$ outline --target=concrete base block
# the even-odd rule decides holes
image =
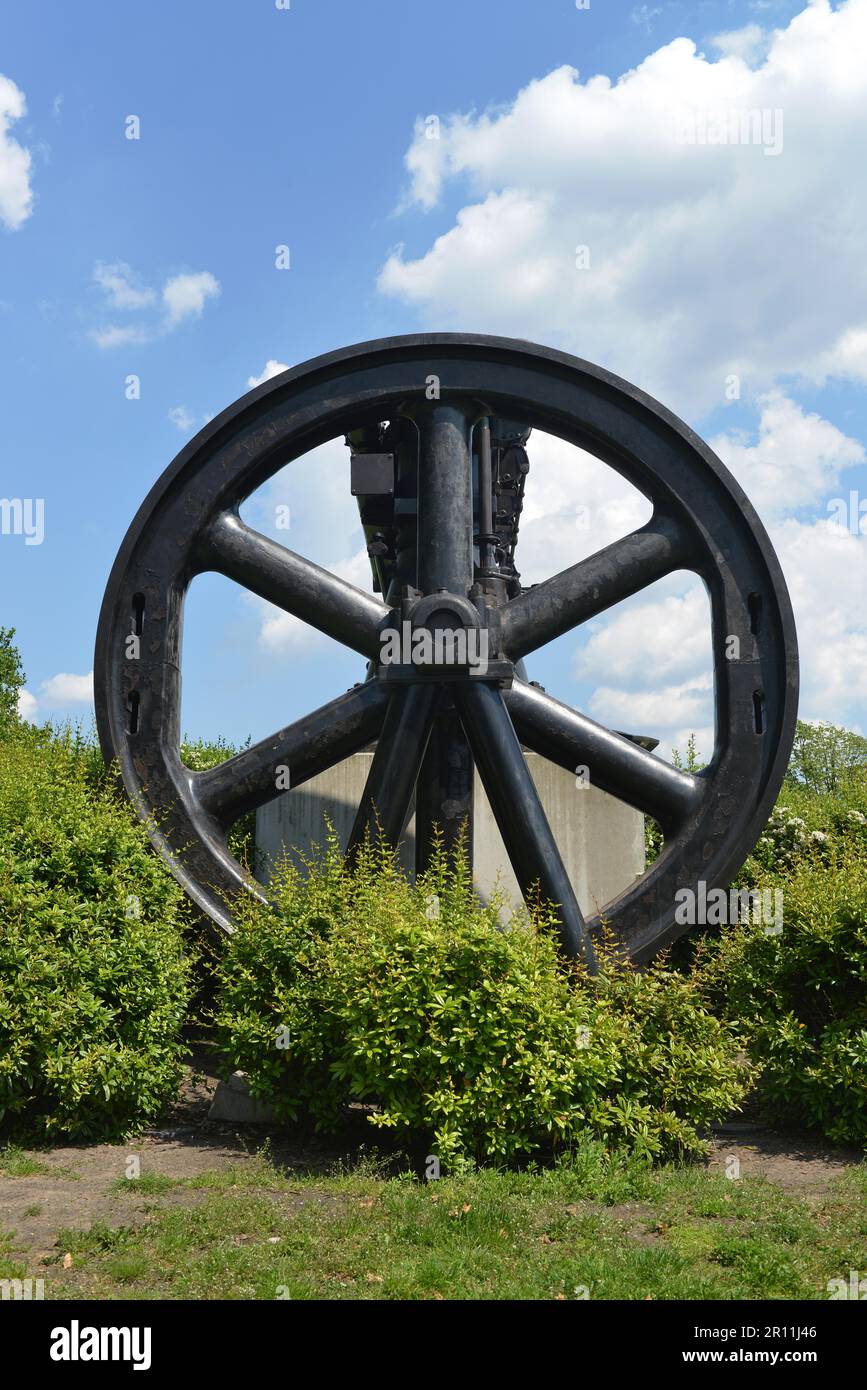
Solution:
[[[594,787],[577,785],[575,776],[534,753],[525,754],[583,913],[591,916],[632,885],[645,869],[643,815]],[[308,855],[325,838],[325,817],[330,819],[345,848],[373,756],[372,752],[358,753],[293,790],[283,793],[257,812],[256,841],[264,862],[261,877],[267,882],[270,864],[290,846]],[[520,906],[522,898],[492,812],[477,774],[474,789],[474,878],[479,895],[487,902],[497,885],[513,905]],[[401,862],[411,875],[414,862],[414,814],[409,821],[400,849]]]
[[[220,1081],[216,1088],[213,1100],[208,1113],[209,1120],[240,1124],[263,1123],[276,1123],[276,1116],[269,1106],[255,1099],[250,1095],[248,1079],[242,1071],[235,1071],[227,1081]]]

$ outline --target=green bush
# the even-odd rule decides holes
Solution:
[[[0,736],[7,734],[18,722],[18,699],[25,680],[19,652],[13,641],[16,629],[0,627]]]
[[[811,864],[819,860],[829,862],[850,850],[867,858],[867,777],[853,774],[846,788],[835,794],[818,794],[793,784],[785,785],[775,808],[753,851],[739,872],[737,884],[751,887],[767,880],[769,875],[788,875],[804,863]]]
[[[249,1074],[252,1091],[286,1118],[309,1112],[321,1128],[335,1128],[350,1101],[369,1103],[371,1123],[428,1145],[442,1161],[505,1160],[590,1137],[652,1157],[701,1151],[698,1130],[738,1105],[748,1082],[733,1030],[708,1014],[693,983],[658,969],[639,974],[606,954],[604,972],[596,982],[561,961],[545,916],[516,915],[503,928],[495,904],[484,908],[471,893],[465,865],[450,873],[441,860],[413,887],[387,857],[368,851],[352,873],[333,842],[305,877],[286,861],[272,880],[273,909],[249,900],[219,968],[217,1022],[223,1057]]]
[[[697,978],[712,1007],[744,1028],[750,1055],[763,1069],[762,1088],[770,1116],[784,1123],[819,1129],[835,1143],[867,1143],[867,862],[860,823],[847,818],[834,839],[830,830],[824,843],[812,842],[812,852],[800,845],[790,873],[764,877],[763,886],[779,887],[783,895],[783,927],[779,935],[768,934],[761,923],[744,923],[724,928],[716,941],[707,938],[698,955]]]
[[[112,789],[91,743],[73,733],[19,726],[0,741],[0,1126],[18,1138],[117,1138],[155,1117],[177,1087],[183,1050],[180,1035],[189,993],[189,971],[180,934],[184,911],[180,889],[150,849],[145,829]]]

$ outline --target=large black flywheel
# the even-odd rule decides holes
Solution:
[[[520,341],[475,335],[429,334],[380,340],[322,356],[266,382],[214,419],[176,458],[141,505],[114,563],[100,615],[95,664],[97,717],[104,756],[118,761],[125,789],[148,823],[152,839],[187,892],[222,928],[230,929],[233,892],[261,892],[227,850],[227,831],[239,816],[281,794],[278,769],[289,767],[293,787],[376,740],[376,749],[348,852],[369,832],[398,841],[415,796],[417,863],[425,867],[435,825],[448,840],[471,831],[473,766],[477,766],[520,886],[557,904],[563,949],[592,963],[591,938],[600,918],[584,921],[523,754],[529,748],[569,770],[587,766],[591,783],[656,819],[664,831],[663,851],[647,873],[604,909],[604,917],[638,963],[687,930],[675,921],[677,890],[726,886],[762,831],[785,772],[796,721],[798,666],[793,616],[781,571],[767,535],[740,487],[706,445],[665,408],[614,375],[568,355]],[[714,659],[715,749],[711,764],[696,775],[676,768],[527,682],[522,658],[677,569],[700,574],[709,595]],[[185,594],[194,576],[217,571],[356,651],[368,662],[366,681],[210,771],[193,773],[181,760],[179,745],[181,638]],[[521,442],[530,427],[559,436],[613,467],[651,502],[654,513],[639,530],[523,592],[511,560],[509,498],[520,497]],[[364,592],[249,528],[238,515],[243,500],[278,470],[341,433],[353,441],[353,480],[382,597]],[[393,632],[413,635],[423,630],[434,638],[432,662],[382,661],[385,642]],[[470,664],[460,655],[483,645],[487,660]]]

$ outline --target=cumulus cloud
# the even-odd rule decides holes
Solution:
[[[349,452],[341,438],[325,443],[289,464],[241,505],[241,516],[250,526],[367,592],[371,591],[371,570],[361,529],[358,508],[349,488]],[[332,659],[338,647],[309,625],[252,595],[250,599],[258,614],[258,645],[272,655],[303,651]]]
[[[803,714],[853,726],[862,723],[867,700],[867,538],[850,514],[838,521],[829,492],[851,504],[845,470],[864,464],[864,447],[816,413],[808,413],[781,392],[773,391],[757,402],[759,413],[755,431],[719,435],[711,444],[738,477],[768,527],[783,570],[794,609],[800,646]],[[588,711],[603,723],[660,737],[663,748],[684,747],[687,733],[695,730],[703,756],[712,754],[711,619],[704,585],[692,574],[678,571],[601,616],[576,634],[572,673],[586,695]],[[528,557],[523,523],[517,559],[527,581],[535,583],[643,523],[650,507],[614,473],[561,441],[534,432],[530,441]],[[580,503],[588,504],[589,528],[576,530],[568,521]]]
[[[68,673],[59,673],[41,682],[39,689],[38,703],[53,707],[64,707],[69,705],[90,703],[93,699],[93,670],[85,676]]]
[[[591,630],[578,655],[576,670],[582,676],[603,672],[607,683],[617,682],[630,686],[650,680],[656,686],[664,682],[691,681],[700,673],[704,678],[712,667],[709,603],[701,582],[682,574],[678,580],[683,591],[648,601],[644,598],[620,607],[608,621]],[[666,719],[666,724],[679,721]]]
[[[681,593],[647,601],[638,596],[595,624],[578,652],[576,675],[594,681],[588,712],[607,724],[660,737],[664,747],[685,745],[684,731],[709,729],[713,705],[710,672],[710,615],[702,587],[690,580]],[[781,563],[795,614],[801,661],[801,714],[853,727],[863,726],[867,697],[867,539],[827,520],[805,522],[790,518],[770,528],[771,539]],[[714,741],[703,732],[698,741],[705,758],[710,755]]]
[[[194,418],[189,411],[183,405],[171,408],[168,412],[168,417],[173,424],[183,433],[189,433],[193,427],[194,423]]]
[[[858,381],[867,382],[867,326],[859,326],[847,329],[832,347],[817,354],[811,374],[822,386],[829,376]]]
[[[805,716],[853,726],[863,726],[867,701],[867,536],[857,535],[827,519],[810,524],[790,518],[770,531],[789,587],[796,618],[801,656],[802,693],[800,705]]]
[[[175,327],[189,317],[200,317],[207,299],[219,297],[220,291],[220,284],[210,272],[202,272],[176,275],[167,280],[162,291],[162,299],[166,309],[168,326]]]
[[[98,262],[94,270],[94,280],[105,292],[113,308],[134,310],[142,308],[152,303],[156,297],[154,290],[141,284],[139,278],[129,265],[124,262],[108,264]]]
[[[324,640],[316,630],[299,618],[284,612],[274,606],[259,600],[260,614],[259,641],[263,648],[272,653],[278,652],[285,653],[309,648],[318,642]]]
[[[867,0],[850,0],[836,8],[817,0],[767,37],[762,61],[748,65],[760,45],[753,29],[718,38],[716,56],[707,58],[684,36],[657,49],[617,81],[563,67],[527,84],[506,106],[480,114],[459,113],[441,121],[438,140],[421,120],[406,158],[413,199],[424,208],[436,206],[447,186],[466,199],[449,227],[416,257],[398,247],[381,269],[379,288],[416,308],[425,323],[440,328],[478,328],[557,343],[618,371],[694,418],[723,400],[727,377],[737,373],[748,393],[768,391],[784,376],[864,370],[863,336],[867,281],[861,234],[867,217],[867,181],[853,175],[853,152],[860,148],[867,119]]]
[[[816,413],[807,413],[778,389],[759,398],[761,410],[756,443],[750,443],[744,433],[724,432],[711,439],[711,446],[736,476],[753,503],[765,516],[798,510],[807,505],[813,505],[838,483],[842,471],[865,461],[865,451],[860,442],[847,436]]]
[[[26,721],[34,721],[40,709],[44,708],[48,711],[65,709],[71,706],[93,704],[93,672],[84,675],[61,672],[40,682],[37,695],[25,689],[19,692],[17,705],[19,718]]]
[[[718,429],[710,443],[738,478],[762,517],[778,550],[795,609],[802,663],[802,713],[857,725],[867,698],[867,536],[829,519],[831,493],[847,496],[864,475],[863,443],[796,399],[799,383],[867,382],[867,269],[860,247],[867,211],[867,182],[852,175],[867,119],[867,0],[815,0],[781,28],[768,32],[756,23],[712,37],[706,57],[688,37],[665,44],[616,80],[563,66],[530,82],[500,107],[418,122],[406,159],[409,203],[429,211],[457,204],[418,254],[397,246],[381,268],[379,289],[415,307],[425,327],[499,332],[563,346],[636,382],[694,422],[735,398],[757,413],[753,427]],[[590,712],[611,725],[655,734],[681,747],[692,728],[706,757],[711,751],[710,615],[703,587],[692,577],[676,573],[587,626],[570,663]],[[530,444],[531,467],[517,559],[525,582],[538,582],[645,521],[647,502],[615,476],[559,442],[535,433]]]
[[[770,36],[757,23],[752,23],[735,30],[722,32],[712,37],[711,42],[712,46],[726,56],[737,57],[749,65],[759,56],[766,54],[770,41]]]
[[[97,346],[105,350],[127,345],[148,343],[151,336],[150,332],[141,326],[129,325],[111,325],[101,329],[95,329],[90,332],[90,336]]]
[[[708,761],[713,749],[713,739],[706,737],[712,726],[707,719],[712,709],[712,677],[703,674],[682,683],[635,691],[602,686],[594,692],[590,705],[590,713],[610,727],[657,737],[662,734],[662,747],[677,747],[680,738],[682,752],[685,733],[702,731],[702,741],[699,745],[704,756]]]
[[[103,350],[133,344],[144,344],[173,331],[188,319],[200,317],[207,301],[219,297],[222,288],[216,278],[208,271],[177,274],[166,279],[159,296],[154,289],[143,284],[137,273],[126,262],[98,263],[94,271],[94,280],[106,296],[111,308],[145,315],[135,322],[122,325],[111,324],[91,329],[89,335],[92,341]],[[147,311],[155,309],[160,302],[163,309],[161,318]]]
[[[31,215],[33,196],[30,180],[32,158],[30,152],[9,134],[10,127],[24,116],[26,109],[25,96],[11,79],[0,73],[0,219],[9,230],[16,230]]]
[[[685,734],[695,730],[705,759],[712,753],[711,717],[712,707],[710,613],[702,585],[683,576],[675,577],[683,592],[648,599],[640,594],[590,626],[575,661],[575,675],[593,683],[588,708],[592,716],[611,726],[654,735],[667,747],[685,747]],[[801,709],[803,717],[819,718],[851,727],[863,727],[867,696],[867,538],[824,518],[807,522],[790,517],[770,527],[770,535],[784,573],[796,618],[801,664]]]
[[[283,363],[275,359],[268,359],[261,373],[257,376],[252,376],[248,377],[247,382],[248,387],[252,389],[275,377],[288,369],[289,364]]]
[[[653,508],[647,499],[614,471],[588,453],[552,435],[534,429],[528,445],[530,465],[521,520],[517,560],[524,584],[533,584],[585,558],[649,521]]]
[[[19,692],[17,702],[17,709],[19,718],[23,721],[33,721],[36,715],[38,707],[38,702],[34,696],[28,691],[22,688]]]

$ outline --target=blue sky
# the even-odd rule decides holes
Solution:
[[[526,335],[604,363],[660,397],[712,441],[754,500],[779,549],[795,603],[805,668],[802,714],[864,727],[867,696],[867,538],[853,524],[834,527],[828,502],[867,497],[867,259],[864,255],[867,0],[845,4],[628,4],[610,0],[409,4],[395,0],[293,0],[288,11],[267,0],[72,6],[50,2],[7,11],[0,34],[0,497],[45,499],[44,540],[0,534],[0,625],[16,627],[28,678],[23,711],[31,718],[88,717],[93,640],[102,592],[118,545],[143,496],[187,438],[263,374],[267,363],[292,364],[346,343],[425,327]],[[709,740],[709,650],[703,594],[678,576],[536,657],[532,675],[605,722],[681,742],[690,728]],[[186,624],[183,725],[190,734],[261,737],[359,678],[358,661],[218,579],[194,584]],[[536,440],[519,561],[531,580],[577,559],[633,526],[641,506],[616,477],[552,440]],[[266,531],[280,502],[292,506],[291,546],[363,583],[364,563],[339,446],[250,499],[246,514]],[[666,146],[662,133],[673,116],[727,108],[784,112],[781,149]],[[578,506],[590,504],[593,523],[586,534],[575,526]],[[291,271],[275,269],[276,245],[290,245]],[[575,273],[577,245],[590,247],[591,268]],[[125,398],[128,375],[140,377],[141,399]],[[440,124],[436,141],[417,123],[434,114]],[[127,117],[140,118],[140,139],[125,138]]]

